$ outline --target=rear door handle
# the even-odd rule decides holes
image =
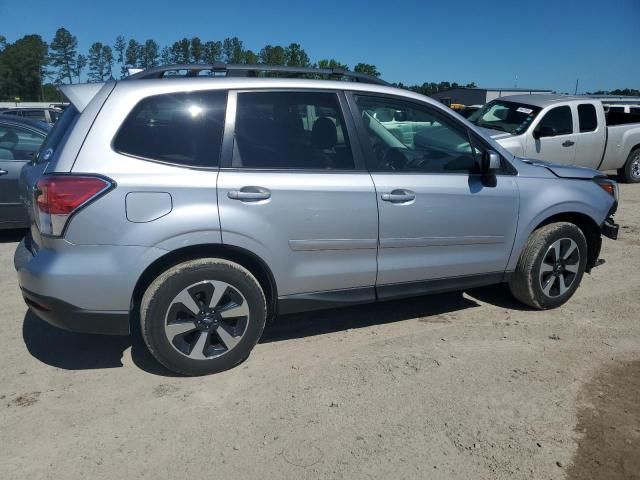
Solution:
[[[561,144],[563,145],[561,146],[565,147],[569,147],[574,145],[576,143],[570,140],[567,140]]]
[[[238,200],[246,202],[254,202],[271,198],[271,193],[268,189],[261,187],[243,187],[239,190],[232,190],[227,193],[228,198],[234,200]]]
[[[400,189],[396,189],[389,193],[385,193],[381,195],[381,200],[392,203],[407,203],[413,201],[416,197],[415,193],[409,190]]]
[[[1,169],[0,170],[0,176],[2,176],[8,174],[8,171]]]

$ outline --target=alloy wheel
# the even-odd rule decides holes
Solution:
[[[540,285],[544,294],[548,297],[553,298],[563,295],[569,290],[578,275],[580,267],[580,252],[577,244],[573,239],[567,238],[561,238],[550,245],[542,259],[539,276]]]
[[[631,162],[631,175],[635,178],[640,178],[640,151],[638,151],[632,159]]]
[[[182,290],[170,303],[165,319],[164,328],[167,339],[175,350],[191,359],[198,360],[207,360],[219,357],[231,351],[241,340],[246,332],[249,320],[249,309],[247,301],[241,292],[226,282],[207,280],[192,285]]]

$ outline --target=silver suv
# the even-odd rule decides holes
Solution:
[[[515,158],[467,120],[429,98],[390,86],[377,79],[342,71],[217,64],[206,66],[175,66],[148,70],[122,81],[61,87],[72,104],[46,139],[36,161],[22,172],[22,189],[33,226],[15,253],[15,265],[26,304],[43,319],[65,329],[102,334],[129,334],[132,322],[139,322],[148,349],[167,369],[194,376],[229,369],[246,358],[260,337],[266,321],[279,314],[342,306],[508,282],[515,298],[536,309],[559,307],[573,295],[585,273],[598,264],[602,234],[615,239],[618,227],[611,219],[617,204],[617,184],[595,170]]]

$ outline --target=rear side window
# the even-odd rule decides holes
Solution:
[[[236,123],[235,128],[235,145],[232,166],[239,168],[276,169],[355,169],[343,116],[335,93],[302,92],[249,92],[238,94]]]
[[[139,102],[125,120],[116,135],[113,146],[117,152],[147,159],[181,165],[197,167],[218,167],[223,134],[227,91],[201,91],[196,92],[164,94],[148,97]]]
[[[46,120],[45,116],[45,112],[42,110],[26,110],[22,112],[24,118],[30,118],[36,120]]]
[[[561,106],[552,109],[544,116],[537,128],[545,126],[555,129],[557,135],[564,135],[573,133],[573,123],[571,109],[569,106]]]
[[[640,107],[631,107],[630,109],[630,113],[635,114],[640,114]]]
[[[597,128],[597,116],[595,106],[591,104],[579,104],[578,107],[579,127],[581,133],[595,131]]]

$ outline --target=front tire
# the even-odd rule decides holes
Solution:
[[[207,258],[184,262],[167,270],[153,281],[143,296],[140,313],[142,335],[150,352],[160,363],[173,372],[189,376],[216,373],[233,367],[245,359],[258,341],[264,329],[267,313],[266,300],[260,284],[248,270],[237,264],[223,259]]]
[[[536,309],[548,309],[557,307],[569,300],[578,287],[585,271],[587,258],[587,244],[583,232],[574,224],[566,222],[558,222],[546,225],[534,231],[530,237],[525,248],[520,257],[514,274],[509,283],[510,289],[514,297],[523,303]]]
[[[640,148],[636,148],[631,151],[624,166],[618,170],[618,176],[621,181],[625,183],[636,183],[640,182]]]

